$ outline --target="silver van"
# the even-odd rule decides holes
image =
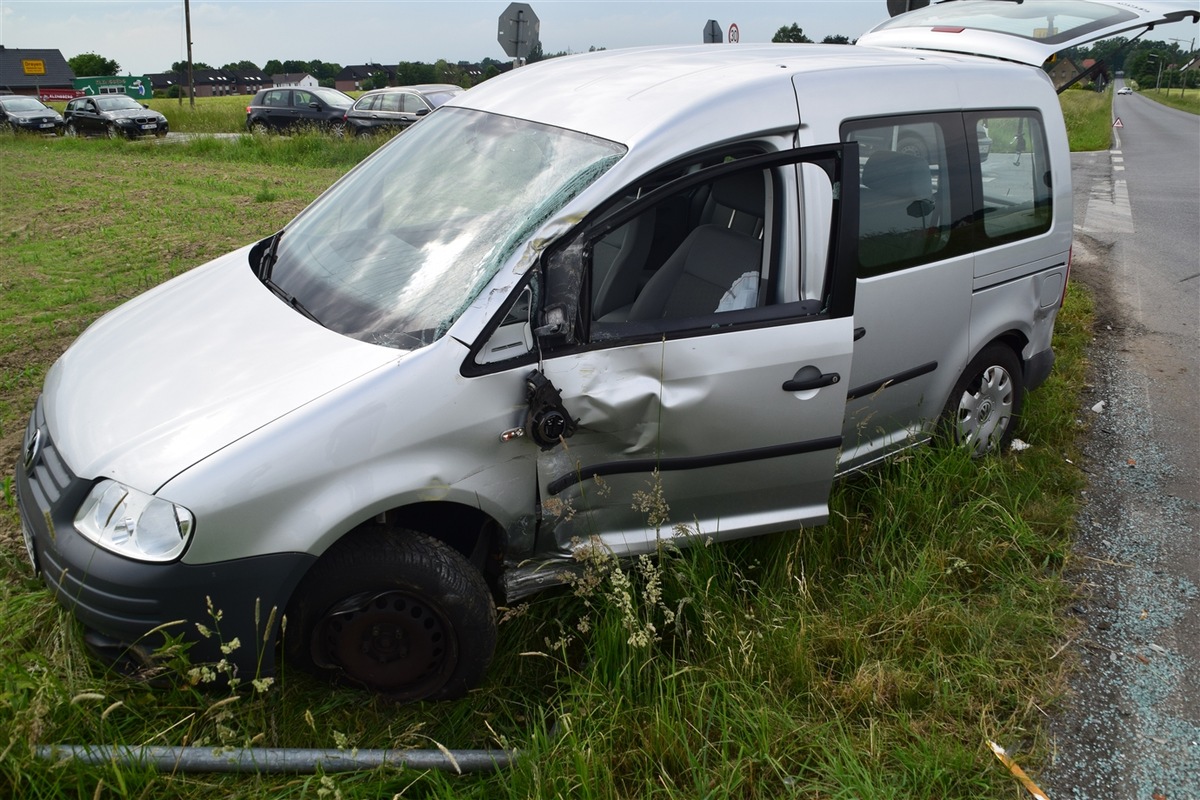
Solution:
[[[151,290],[95,322],[51,368],[29,424],[15,481],[29,558],[50,589],[83,622],[87,643],[109,659],[151,659],[165,632],[185,637],[195,662],[220,659],[219,642],[196,629],[220,614],[220,640],[243,643],[229,658],[244,677],[274,669],[277,645],[299,666],[403,700],[454,697],[483,680],[496,642],[495,605],[560,583],[581,548],[602,547],[620,556],[654,552],[662,537],[685,533],[723,541],[825,522],[834,477],[930,439],[940,427],[978,453],[1001,449],[1014,433],[1024,393],[1042,382],[1052,367],[1051,334],[1068,278],[1072,227],[1069,151],[1057,97],[1041,65],[1057,49],[1198,12],[1152,12],[1125,2],[955,0],[892,18],[850,46],[738,44],[608,51],[541,62],[462,93],[361,163],[282,230]],[[670,508],[650,521],[631,498],[653,488]],[[920,135],[926,153],[901,148],[902,133]]]

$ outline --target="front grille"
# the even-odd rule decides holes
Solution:
[[[21,457],[26,460],[29,444],[35,436],[39,436],[39,447],[30,464],[27,460],[25,465],[31,490],[39,511],[44,513],[54,508],[67,488],[76,477],[59,454],[47,427],[43,406],[40,398],[31,416],[25,439],[26,445]]]

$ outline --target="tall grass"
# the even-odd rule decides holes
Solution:
[[[1056,334],[1058,361],[1048,384],[1028,398],[1021,436],[1032,448],[977,462],[958,451],[924,447],[835,487],[830,525],[725,545],[667,540],[657,559],[619,564],[594,553],[589,579],[502,612],[501,643],[486,686],[456,702],[402,708],[283,669],[271,684],[194,673],[182,659],[156,688],[109,672],[86,656],[78,629],[28,570],[11,498],[0,504],[0,729],[0,797],[222,797],[665,798],[1012,798],[1018,791],[983,743],[997,739],[1032,768],[1046,752],[1039,712],[1058,692],[1060,569],[1068,547],[1078,486],[1076,397],[1083,380],[1091,308],[1083,291],[1072,285]],[[13,141],[0,145],[0,170],[30,187],[18,197],[0,195],[0,214],[10,225],[0,236],[0,369],[0,455],[15,462],[21,429],[46,367],[76,333],[104,309],[174,273],[273,230],[339,174],[345,142],[318,136],[296,147],[277,137],[167,144],[96,141]],[[128,765],[52,764],[34,757],[34,745],[59,742],[284,747],[517,747],[522,755],[507,773],[466,778],[388,769],[356,775],[258,776],[160,774]]]
[[[1067,129],[1070,148],[1072,152],[1082,152],[1108,149],[1111,142],[1113,121],[1111,111],[1113,95],[1111,90],[1104,92],[1097,92],[1082,90],[1068,90],[1059,95]]]

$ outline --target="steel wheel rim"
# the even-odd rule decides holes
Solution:
[[[393,694],[427,694],[446,682],[454,670],[455,660],[449,624],[435,606],[416,596],[399,590],[367,595],[358,595],[335,605],[317,627],[313,648],[323,657],[318,660],[338,666],[346,677],[375,691]]]
[[[984,370],[960,397],[957,416],[957,430],[959,441],[970,448],[974,454],[981,454],[998,447],[1011,424],[1015,400],[1014,385],[1011,374],[1001,366],[993,365]]]

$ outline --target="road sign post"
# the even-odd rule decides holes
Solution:
[[[703,43],[723,43],[723,34],[720,24],[715,20],[711,19],[706,22],[703,34]]]

